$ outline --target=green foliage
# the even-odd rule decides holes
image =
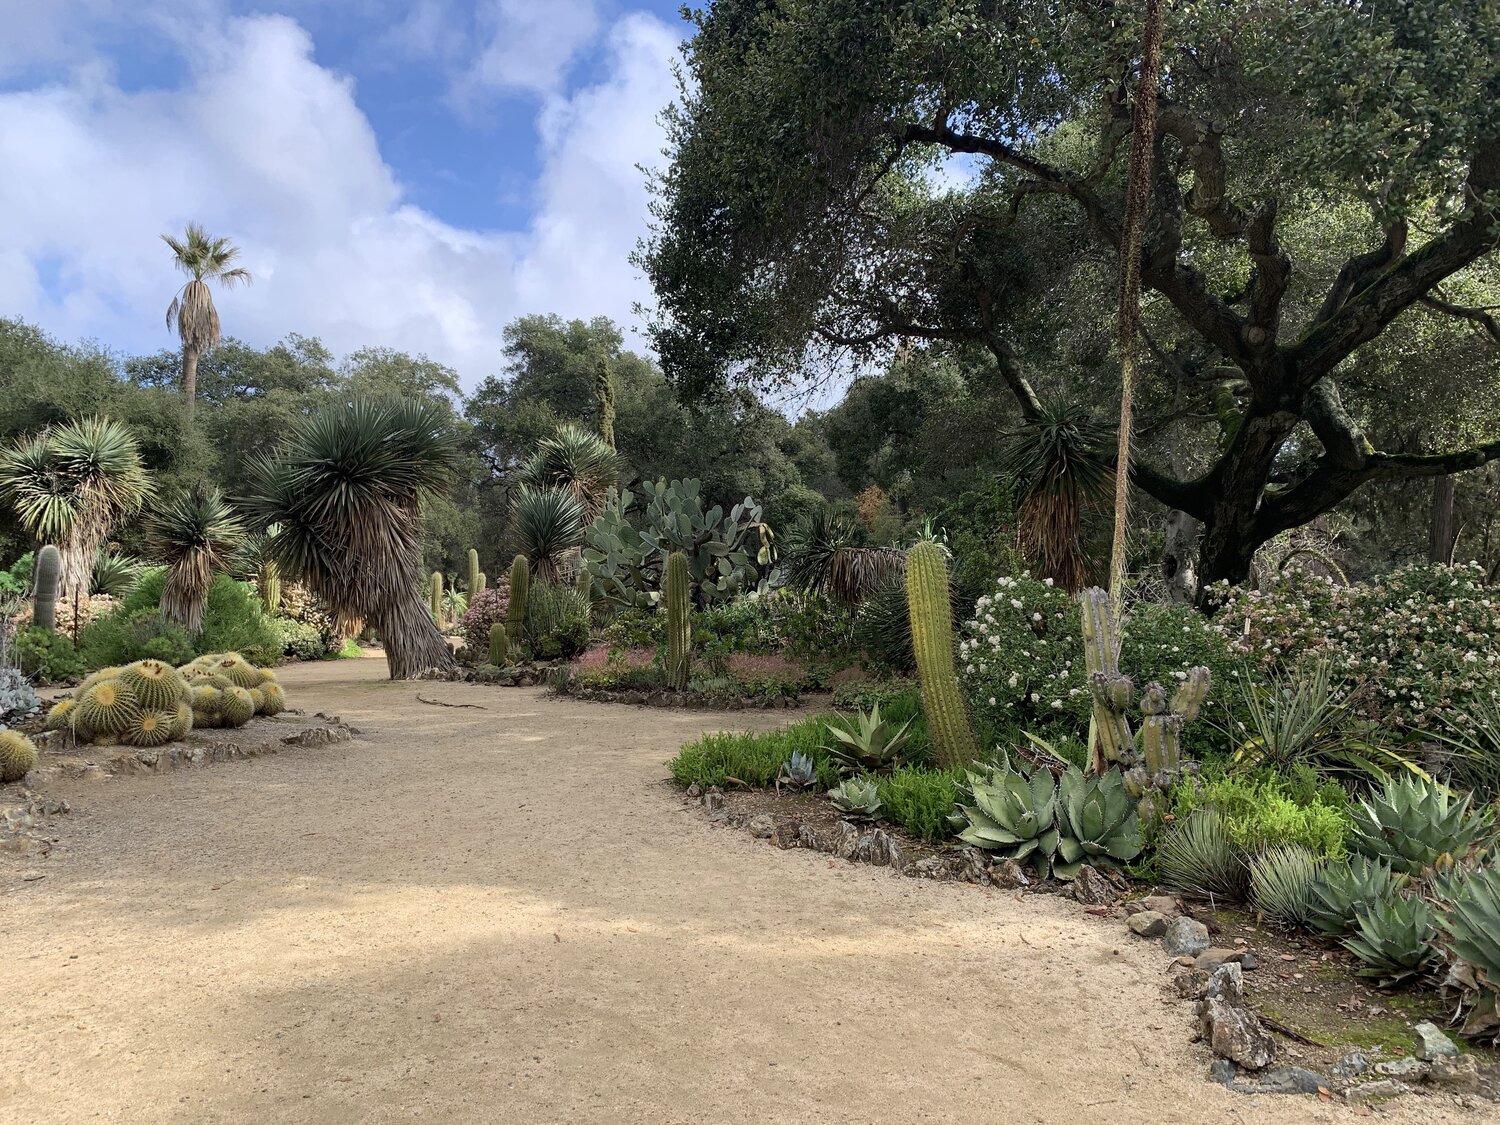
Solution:
[[[522,485],[537,489],[559,489],[574,497],[580,504],[579,524],[591,522],[602,508],[608,493],[619,481],[619,462],[613,447],[598,435],[575,423],[564,423],[553,434],[540,440],[534,457],[519,471],[518,479]]]
[[[1233,841],[1219,812],[1211,806],[1199,809],[1168,827],[1157,843],[1156,865],[1164,887],[1197,897],[1243,901],[1249,890],[1249,873],[1242,851]]]
[[[1309,923],[1315,912],[1314,888],[1323,866],[1322,861],[1310,851],[1295,844],[1273,846],[1250,859],[1251,903],[1265,917],[1291,928],[1301,928]]]
[[[815,763],[820,783],[827,787],[837,786],[839,779],[837,772],[823,749],[825,719],[812,717],[787,727],[764,733],[725,732],[708,735],[684,746],[668,765],[674,781],[683,786],[696,782],[704,786],[723,786],[731,777],[753,787],[771,786],[794,753],[805,754]]]
[[[533,656],[538,659],[569,659],[587,647],[590,636],[588,603],[574,587],[556,586],[540,579],[530,586],[526,601],[525,640]]]
[[[612,648],[626,649],[639,648],[657,648],[665,642],[665,615],[653,609],[628,608],[618,613],[602,632],[602,638]]]
[[[143,571],[143,564],[133,556],[112,554],[102,550],[97,555],[91,582],[91,593],[104,594],[117,598],[124,598],[133,590]]]
[[[1042,879],[1049,875],[1060,844],[1057,790],[1052,774],[1044,769],[1036,769],[1029,776],[1006,766],[991,769],[988,776],[968,774],[968,792],[973,804],[958,802],[958,815],[965,824],[958,836],[968,844],[997,852],[1018,862],[1031,862]]]
[[[1340,861],[1324,864],[1313,882],[1306,922],[1320,933],[1337,937],[1347,935],[1355,926],[1358,913],[1372,904],[1394,896],[1396,885],[1389,864],[1354,854]]]
[[[1342,859],[1346,852],[1345,840],[1351,828],[1348,794],[1337,784],[1310,785],[1302,774],[1295,781],[1281,774],[1264,772],[1255,774],[1212,774],[1197,782],[1187,781],[1173,788],[1171,810],[1180,821],[1203,807],[1216,810],[1229,841],[1246,855],[1282,845],[1297,845],[1319,857]]]
[[[948,574],[944,550],[934,542],[921,542],[908,551],[906,583],[910,619],[919,680],[932,752],[938,764],[947,768],[960,767],[978,758],[978,748],[955,674]]]
[[[840,684],[833,692],[833,704],[836,709],[843,711],[851,710],[866,711],[878,706],[882,707],[889,713],[894,706],[902,709],[903,715],[920,714],[920,689],[913,679],[890,679],[886,680],[858,680]]]
[[[281,637],[262,612],[260,603],[245,584],[219,574],[209,589],[200,632],[191,639],[181,627],[165,619],[157,608],[165,579],[162,569],[156,569],[144,575],[134,591],[111,611],[89,623],[80,633],[79,648],[88,667],[116,666],[149,657],[179,664],[201,653],[232,651],[241,652],[258,664],[273,664],[283,651]]]
[[[1057,821],[1059,830],[1058,859],[1053,864],[1053,872],[1060,879],[1072,879],[1084,863],[1113,866],[1130,862],[1141,854],[1143,847],[1135,799],[1125,790],[1122,776],[1116,769],[1099,776],[1086,776],[1074,766],[1063,773],[1058,782]]]
[[[946,838],[953,833],[952,818],[958,793],[960,771],[946,771],[910,766],[902,766],[885,775],[874,778],[884,817],[899,826],[909,835],[926,842],[935,842]]]
[[[827,793],[831,801],[845,817],[855,820],[874,820],[880,815],[882,807],[877,781],[870,778],[847,777]]]
[[[1495,814],[1493,808],[1474,809],[1472,795],[1459,796],[1439,783],[1411,776],[1389,779],[1380,791],[1367,795],[1351,807],[1352,829],[1348,840],[1349,848],[1370,858],[1389,862],[1395,872],[1416,875],[1469,858],[1481,858],[1492,845],[1495,834]]]
[[[1381,988],[1392,987],[1408,983],[1424,974],[1438,958],[1438,951],[1433,943],[1436,936],[1436,922],[1430,907],[1418,896],[1391,896],[1371,904],[1356,915],[1355,932],[1342,943],[1364,963],[1359,975],[1376,978]]]
[[[72,639],[65,633],[54,633],[38,627],[32,627],[18,633],[14,640],[16,661],[21,670],[40,683],[54,683],[81,675],[85,669],[85,662],[75,649]]]
[[[664,585],[665,619],[665,650],[664,669],[668,685],[678,690],[686,688],[691,662],[691,638],[689,572],[687,556],[682,551],[673,551],[669,557],[666,566]]]
[[[1453,955],[1476,968],[1477,979],[1492,993],[1500,992],[1500,868],[1490,867],[1477,871],[1467,871],[1438,921],[1447,934]]]
[[[286,617],[271,617],[268,624],[279,641],[281,655],[298,660],[317,660],[329,654],[323,633],[314,624]]]
[[[584,517],[584,505],[574,494],[559,487],[536,487],[522,483],[515,491],[512,502],[512,514],[516,539],[532,570],[539,579],[556,582],[561,576],[561,560],[566,553],[579,545]]]
[[[853,641],[868,666],[878,672],[902,675],[912,672],[916,666],[905,578],[904,574],[892,574],[874,588],[858,608],[854,620]]]
[[[0,570],[0,596],[27,594],[31,588],[35,554],[29,551],[20,556],[7,570]]]
[[[827,730],[831,740],[827,744],[828,753],[842,773],[884,773],[896,767],[909,740],[910,718],[898,724],[882,716],[877,702],[869,712],[860,712],[853,716],[840,716],[829,722]]]

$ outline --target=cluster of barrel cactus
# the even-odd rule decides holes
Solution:
[[[158,746],[182,738],[195,727],[239,727],[257,714],[274,715],[285,708],[285,695],[272,671],[255,667],[236,652],[203,656],[179,668],[150,658],[120,667],[103,668],[89,676],[74,692],[51,708],[46,721],[47,730],[70,730],[77,739],[103,745],[120,743],[144,747]]]

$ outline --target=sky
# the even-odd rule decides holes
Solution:
[[[122,354],[153,352],[175,344],[163,317],[181,278],[159,236],[195,221],[239,246],[253,285],[215,295],[225,333],[263,347],[291,333],[320,337],[338,356],[370,344],[421,353],[455,368],[467,388],[500,369],[502,328],[519,315],[609,316],[629,329],[639,327],[632,305],[651,296],[628,256],[647,227],[648,191],[640,165],[661,166],[664,141],[658,114],[677,95],[672,65],[688,29],[671,0],[0,0],[0,307],[0,316],[22,317],[64,341],[89,339]]]

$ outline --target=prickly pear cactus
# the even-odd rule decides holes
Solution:
[[[978,748],[961,695],[955,668],[948,572],[945,552],[936,542],[924,541],[913,546],[908,553],[906,584],[909,616],[922,700],[934,757],[945,768],[964,766],[978,757]]]
[[[669,686],[681,691],[687,687],[690,659],[691,629],[690,579],[687,556],[683,552],[675,551],[669,555],[665,570],[664,597],[666,608],[666,675]]]
[[[33,625],[49,632],[55,631],[57,601],[61,571],[61,556],[57,547],[48,544],[39,550],[36,557],[34,575]]]
[[[511,645],[519,645],[523,634],[530,579],[530,570],[529,563],[525,556],[518,554],[514,559],[510,570],[509,593],[509,600],[507,612],[507,636]]]

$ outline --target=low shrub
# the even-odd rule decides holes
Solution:
[[[279,639],[282,656],[298,660],[315,660],[327,655],[324,636],[315,625],[285,617],[270,618],[270,626]]]
[[[838,686],[833,693],[833,706],[840,711],[867,711],[878,705],[889,717],[898,708],[905,710],[913,708],[920,712],[920,689],[915,679],[888,679],[851,682]]]
[[[602,638],[608,647],[627,650],[642,648],[654,650],[664,643],[664,616],[652,610],[639,608],[628,608],[618,613],[602,631]]]
[[[587,598],[573,587],[552,585],[541,580],[531,584],[526,604],[525,629],[526,640],[534,659],[569,659],[585,650],[590,640],[590,610]]]
[[[487,587],[470,598],[466,610],[459,622],[459,631],[464,639],[464,649],[482,661],[487,659],[492,625],[506,623],[509,604],[509,590],[508,579],[503,579],[494,587]]]
[[[164,571],[158,568],[144,575],[134,591],[112,611],[94,620],[81,631],[78,646],[88,667],[114,666],[152,657],[177,665],[206,652],[238,651],[258,666],[276,663],[282,653],[281,639],[247,585],[220,574],[210,588],[200,633],[190,639],[180,627],[163,619],[158,608],[164,582]]]
[[[14,641],[16,661],[22,671],[40,683],[55,683],[81,675],[85,669],[84,659],[77,653],[73,640],[66,634],[35,627],[20,631]]]
[[[1229,840],[1244,854],[1255,854],[1276,846],[1297,845],[1320,858],[1341,859],[1346,853],[1346,840],[1353,828],[1347,792],[1335,783],[1312,784],[1303,776],[1294,781],[1274,772],[1251,775],[1223,774],[1177,785],[1172,792],[1171,812],[1180,820],[1201,808],[1217,809]]]
[[[909,835],[928,843],[949,837],[953,831],[949,818],[953,812],[963,771],[947,771],[908,766],[896,769],[891,774],[875,778],[882,816],[898,825]]]
[[[806,754],[814,762],[820,783],[829,788],[839,783],[838,773],[823,746],[825,721],[822,717],[812,717],[778,730],[755,733],[723,732],[708,735],[683,747],[668,764],[673,780],[684,787],[696,782],[704,786],[726,784],[731,778],[754,787],[763,787],[773,784],[783,765],[796,753]]]

